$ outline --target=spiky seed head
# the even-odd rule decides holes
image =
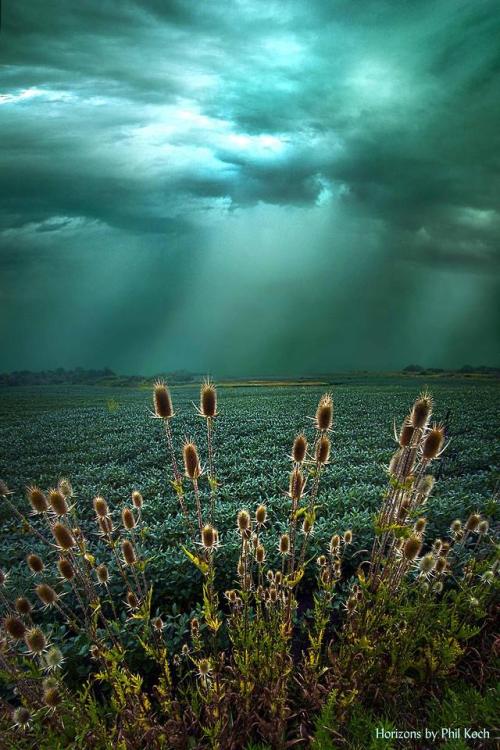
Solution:
[[[107,566],[104,564],[99,564],[96,569],[96,573],[98,580],[101,584],[106,584],[109,580],[109,572]]]
[[[340,537],[338,534],[334,534],[336,535],[333,535],[330,541],[330,553],[333,555],[337,554],[338,551],[340,547]]]
[[[183,450],[183,457],[186,476],[193,480],[198,479],[201,473],[201,468],[198,454],[196,446],[192,441],[188,441],[184,443]]]
[[[52,532],[60,548],[64,550],[68,550],[75,546],[76,542],[72,534],[68,528],[61,523],[57,521],[52,528]]]
[[[50,489],[48,495],[49,504],[56,515],[61,516],[65,515],[68,511],[68,505],[65,498],[61,492],[57,489]]]
[[[258,564],[263,564],[265,560],[266,555],[265,554],[265,548],[261,545],[259,544],[256,548],[255,553],[255,557]]]
[[[421,539],[417,536],[412,535],[407,539],[403,548],[403,554],[404,558],[411,561],[416,559],[420,552],[422,545]]]
[[[302,496],[303,491],[305,484],[305,480],[303,474],[299,468],[294,468],[290,474],[289,489],[289,495],[293,500],[298,501]]]
[[[352,539],[353,537],[352,532],[351,530],[347,530],[344,532],[343,539],[345,544],[347,545],[352,543]]]
[[[442,547],[442,540],[438,538],[434,542],[432,546],[432,550],[435,555],[436,555],[440,554]]]
[[[436,572],[439,574],[443,573],[446,570],[447,566],[447,562],[445,557],[441,556],[439,556],[436,561],[435,568]]]
[[[495,578],[495,574],[493,570],[487,570],[481,577],[482,581],[487,584],[489,585],[493,582]]]
[[[444,587],[442,581],[437,581],[434,583],[433,590],[434,592],[438,594],[442,592]]]
[[[30,615],[32,610],[32,606],[29,600],[25,596],[21,596],[15,599],[15,607],[17,612],[22,615],[26,616]]]
[[[52,709],[56,709],[60,704],[62,700],[62,696],[60,690],[56,687],[52,687],[44,691],[43,698],[45,704]]]
[[[134,516],[132,512],[129,508],[123,508],[122,513],[122,522],[125,529],[130,530],[134,529],[136,522]]]
[[[208,658],[203,658],[198,662],[199,674],[205,677],[209,675],[211,671],[211,664]]]
[[[61,667],[64,661],[64,657],[60,649],[53,645],[46,654],[44,659],[46,666],[49,670],[53,670],[57,669]]]
[[[113,529],[113,524],[112,520],[108,515],[103,517],[99,517],[98,520],[101,531],[104,535],[108,535],[112,533]]]
[[[200,413],[206,418],[214,418],[217,414],[217,394],[215,385],[207,380],[202,384],[200,392]]]
[[[129,590],[126,595],[127,601],[128,606],[132,609],[137,609],[139,605],[139,602],[137,597],[134,592],[133,592]]]
[[[27,491],[27,497],[35,513],[43,513],[47,511],[49,507],[46,496],[39,487],[35,486],[30,486]]]
[[[42,630],[38,627],[31,627],[26,633],[24,639],[29,651],[35,654],[41,654],[46,649],[47,645],[47,641],[45,636]]]
[[[269,597],[271,602],[274,603],[277,601],[278,595],[277,589],[273,586],[272,585],[269,589]]]
[[[461,532],[462,528],[462,523],[460,519],[456,519],[451,523],[450,530],[451,530],[453,534],[457,534]]]
[[[277,571],[276,571],[274,579],[277,586],[280,586],[283,580],[283,576],[281,571],[279,570]]]
[[[425,437],[423,445],[423,458],[429,461],[438,457],[443,447],[445,438],[444,433],[444,427],[435,424]]]
[[[263,505],[259,505],[256,510],[255,518],[257,525],[262,526],[265,524],[267,515],[267,510],[265,506]]]
[[[109,513],[109,508],[107,503],[105,499],[100,496],[96,496],[93,500],[93,506],[96,513],[99,518],[105,518]]]
[[[32,572],[37,574],[41,573],[44,569],[44,564],[42,560],[38,555],[34,553],[29,553],[26,559],[28,565]]]
[[[49,606],[53,605],[58,599],[58,595],[54,589],[49,585],[45,583],[41,583],[36,586],[35,590],[37,595],[44,605]]]
[[[160,631],[164,628],[164,624],[162,618],[158,616],[154,618],[153,617],[152,623],[153,627],[156,631]]]
[[[14,616],[9,615],[3,620],[3,625],[5,630],[13,639],[17,640],[21,640],[25,636],[26,630],[25,626],[22,621],[18,618]]]
[[[325,434],[321,435],[316,444],[315,455],[317,463],[321,465],[324,465],[328,463],[330,455],[330,448],[331,446],[329,437]]]
[[[321,581],[323,585],[327,585],[331,583],[331,575],[330,570],[326,567],[325,567],[321,569],[320,578]]]
[[[410,418],[406,418],[403,422],[400,430],[398,443],[402,447],[407,447],[411,445],[411,443],[415,429],[412,423]]]
[[[135,564],[136,560],[136,556],[134,547],[129,540],[124,540],[121,545],[123,557],[127,565],[131,565]]]
[[[133,504],[137,509],[141,509],[143,505],[143,498],[142,494],[138,491],[133,491],[132,494],[132,500]]]
[[[432,397],[424,391],[414,403],[411,411],[410,420],[413,427],[417,429],[422,429],[426,427],[431,416],[433,404]]]
[[[476,513],[472,513],[467,520],[465,527],[466,531],[473,531],[471,532],[477,531],[480,523],[481,519],[480,515]]]
[[[305,436],[301,433],[295,437],[292,449],[292,458],[295,463],[300,464],[303,462],[306,455],[307,449],[307,441]]]
[[[449,551],[450,548],[450,544],[447,542],[443,542],[442,545],[441,550],[441,554],[442,556],[446,556]]]
[[[355,611],[357,604],[357,597],[352,595],[347,599],[346,604],[346,608],[349,614],[351,614]]]
[[[73,490],[72,486],[70,482],[67,478],[60,478],[58,485],[58,489],[65,498],[70,498],[73,494]]]
[[[425,475],[418,481],[416,489],[418,493],[423,499],[427,499],[431,493],[434,487],[436,479],[431,475]]]
[[[193,618],[190,623],[191,630],[193,634],[197,634],[199,631],[199,621],[197,618]]]
[[[284,534],[280,536],[279,546],[279,550],[281,554],[285,555],[289,554],[290,548],[290,538],[288,534]]]
[[[427,574],[433,571],[436,563],[435,559],[432,553],[428,553],[422,557],[420,561],[420,569],[423,574]]]
[[[485,519],[478,524],[477,530],[480,535],[484,535],[488,532],[489,528],[489,524],[487,520]]]
[[[333,401],[330,394],[324,394],[319,401],[315,417],[316,428],[321,431],[327,431],[331,429],[333,421]]]
[[[248,531],[250,528],[251,521],[249,513],[245,510],[239,510],[237,517],[237,525],[240,532]]]
[[[154,403],[155,415],[160,418],[169,419],[174,416],[172,401],[169,390],[165,382],[160,380],[154,383]]]
[[[208,524],[203,527],[202,532],[202,544],[204,548],[209,550],[213,549],[216,543],[216,536],[215,529],[210,525]]]
[[[426,527],[427,522],[427,518],[422,517],[418,519],[417,520],[414,526],[414,529],[417,534],[419,534],[423,533]]]
[[[184,643],[181,649],[181,652],[183,656],[188,656],[189,652],[189,646],[185,643]]]
[[[12,718],[15,726],[23,730],[29,727],[30,722],[32,717],[30,712],[25,706],[20,706],[13,711]]]
[[[271,583],[274,581],[275,577],[275,575],[273,571],[272,570],[268,570],[266,576],[268,581]]]
[[[308,514],[307,513],[304,517],[302,527],[302,531],[305,535],[309,535],[312,531],[313,527],[313,523],[310,515]]]
[[[63,578],[69,581],[73,579],[75,574],[72,564],[65,558],[60,558],[57,563],[60,574]]]

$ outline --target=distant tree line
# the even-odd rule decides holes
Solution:
[[[195,378],[193,374],[184,370],[180,370],[151,377],[136,375],[118,375],[108,367],[100,369],[86,369],[79,367],[72,370],[60,368],[35,372],[28,370],[20,370],[7,373],[0,373],[0,386],[59,385],[57,384],[93,385],[136,386],[146,383],[152,382],[158,378],[162,378],[172,385],[192,382]]]
[[[434,373],[453,372],[463,374],[479,373],[482,374],[500,374],[500,368],[496,367],[481,365],[482,366],[463,365],[461,368],[454,370],[439,368],[426,368],[416,364],[410,364],[403,369],[403,372],[410,373],[418,373],[422,374],[427,373]]]

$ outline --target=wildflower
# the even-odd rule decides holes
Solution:
[[[38,655],[42,654],[48,646],[46,638],[42,630],[38,627],[32,627],[26,632],[24,637],[25,643],[28,649],[28,653]]]
[[[61,651],[57,647],[53,646],[48,651],[45,655],[44,659],[45,667],[49,672],[55,670],[59,669],[62,665],[64,661],[64,657]]]
[[[431,416],[433,404],[432,397],[427,392],[423,392],[415,402],[410,415],[410,420],[413,427],[417,429],[422,429],[426,427]]]
[[[266,507],[263,505],[259,505],[257,508],[255,515],[256,524],[260,527],[261,527],[265,524],[266,520],[267,512]]]
[[[300,464],[303,462],[306,455],[307,449],[307,441],[305,436],[301,433],[295,437],[292,449],[292,459],[295,463]]]
[[[53,512],[58,516],[62,516],[68,513],[69,508],[66,500],[62,493],[57,489],[50,489],[48,495],[48,500]]]
[[[14,710],[12,717],[14,722],[14,727],[19,729],[24,730],[28,729],[30,725],[32,717],[30,712],[25,706],[20,706]]]
[[[29,567],[33,574],[37,574],[41,573],[44,569],[44,564],[42,560],[38,555],[32,553],[27,556],[26,560]]]
[[[22,621],[16,617],[10,615],[5,618],[3,622],[3,626],[6,632],[15,640],[20,640],[24,637],[26,632],[26,628]]]
[[[123,508],[122,513],[122,522],[125,529],[130,530],[134,529],[136,522],[134,516],[132,512],[129,508]]]
[[[93,506],[96,513],[99,518],[103,518],[107,516],[109,512],[108,504],[104,498],[100,496],[96,496],[93,500]]]
[[[26,616],[30,615],[32,610],[32,606],[28,599],[23,596],[21,596],[15,599],[15,607],[17,612],[22,615]]]
[[[76,542],[73,536],[68,528],[61,523],[57,521],[52,528],[52,532],[57,542],[59,547],[63,550],[68,550],[75,546]]]
[[[324,394],[320,400],[316,411],[315,420],[315,424],[317,429],[322,432],[328,431],[331,429],[333,420],[333,401],[330,394]]]
[[[45,513],[49,508],[48,502],[46,497],[42,490],[36,486],[30,486],[27,491],[27,497],[32,507],[34,514]]]
[[[169,390],[164,381],[157,381],[154,385],[154,403],[155,415],[157,418],[168,419],[172,418],[174,415],[173,407]]]
[[[200,392],[200,407],[199,411],[200,415],[206,418],[213,418],[217,416],[217,394],[215,385],[208,380],[202,384]]]
[[[183,456],[185,471],[185,475],[192,480],[197,480],[201,474],[201,468],[198,454],[196,446],[192,441],[185,441],[183,448]]]

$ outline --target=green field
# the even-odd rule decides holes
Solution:
[[[150,560],[149,575],[155,585],[154,605],[163,612],[174,602],[189,611],[199,597],[199,577],[179,548],[186,536],[175,495],[170,485],[171,471],[161,424],[151,418],[151,395],[145,390],[62,386],[1,389],[0,477],[8,484],[19,507],[27,508],[23,495],[26,485],[37,482],[43,489],[54,485],[61,476],[68,477],[73,484],[86,531],[94,533],[92,497],[102,493],[119,519],[119,511],[133,489],[140,489],[145,499],[143,518],[148,533],[143,544]],[[269,533],[285,528],[288,509],[286,493],[290,464],[288,456],[294,435],[301,429],[313,435],[310,417],[325,386],[275,387],[224,387],[219,389],[219,412],[215,431],[216,469],[219,482],[216,522],[226,552],[237,554],[236,512],[243,507],[253,510],[260,501],[267,505],[270,516]],[[334,393],[335,409],[332,460],[322,479],[319,510],[312,551],[322,549],[332,534],[352,527],[354,534],[352,554],[369,547],[372,537],[372,519],[387,480],[385,468],[394,449],[393,418],[399,423],[425,383],[418,379],[377,379],[327,386]],[[497,479],[498,457],[494,433],[498,424],[499,389],[496,381],[455,380],[432,382],[436,420],[447,420],[450,445],[442,460],[433,467],[439,479],[429,503],[430,534],[444,535],[451,521],[474,510],[491,512]],[[206,455],[204,422],[195,414],[198,388],[182,386],[171,390],[177,415],[172,423],[178,454],[185,437],[197,441],[203,461]],[[28,545],[35,550],[38,545],[4,506],[0,511],[2,534],[0,563],[16,579]],[[231,585],[234,573],[226,567],[218,573],[222,585]],[[202,477],[201,486],[208,506],[207,482]],[[275,549],[267,551],[272,561]]]

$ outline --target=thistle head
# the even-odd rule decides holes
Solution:
[[[290,538],[288,534],[283,534],[280,536],[279,545],[279,550],[280,554],[285,555],[289,554],[290,550]]]
[[[62,665],[64,661],[64,657],[61,651],[56,646],[52,646],[46,654],[44,658],[45,666],[49,671],[59,669]]]
[[[66,514],[69,510],[68,505],[66,499],[62,493],[58,489],[52,488],[54,489],[49,490],[48,497],[49,503],[54,513],[58,516],[62,516]]]
[[[126,595],[127,604],[129,608],[134,610],[138,608],[139,606],[139,601],[135,593],[129,590]]]
[[[37,595],[41,601],[45,606],[51,606],[56,603],[59,597],[55,590],[49,585],[45,583],[41,583],[36,586],[35,590]]]
[[[476,513],[472,513],[467,520],[465,526],[465,530],[474,532],[478,530],[479,525],[481,521],[480,515]]]
[[[439,556],[436,561],[435,566],[436,573],[439,574],[444,573],[447,567],[447,562],[445,557],[441,556]]]
[[[41,573],[44,569],[44,564],[42,560],[38,555],[34,553],[29,553],[26,559],[28,566],[33,573],[37,574]]]
[[[204,678],[208,677],[212,670],[211,664],[210,660],[206,658],[202,658],[198,663],[199,675]]]
[[[26,628],[23,622],[18,618],[9,614],[3,621],[3,626],[8,635],[15,640],[20,640],[24,638],[26,632]]]
[[[422,574],[426,575],[433,571],[435,566],[436,561],[432,553],[427,553],[421,558],[419,567]]]
[[[267,511],[265,506],[263,505],[259,505],[256,510],[255,517],[256,524],[260,527],[261,527],[265,524],[267,515]]]
[[[259,544],[256,548],[255,551],[255,558],[257,563],[259,564],[263,564],[265,560],[266,554],[265,555],[265,550],[264,546]]]
[[[312,531],[313,527],[313,522],[311,517],[309,513],[304,516],[302,527],[302,531],[305,535],[309,535]]]
[[[237,517],[237,524],[238,530],[242,533],[250,530],[251,525],[251,521],[249,513],[245,510],[239,510]]]
[[[202,544],[204,548],[208,550],[212,550],[216,547],[218,539],[216,529],[208,523],[202,529]]]
[[[431,395],[424,391],[415,402],[414,402],[410,416],[411,425],[416,429],[422,429],[426,427],[432,414],[433,403]]]
[[[56,522],[52,528],[52,532],[55,538],[58,545],[61,549],[66,551],[70,549],[76,545],[76,542],[70,530],[60,522]]]
[[[29,600],[25,596],[21,596],[15,599],[15,607],[17,612],[21,615],[25,616],[29,616],[32,610],[32,606]]]
[[[27,491],[27,497],[32,507],[34,513],[43,513],[47,511],[49,507],[46,496],[39,487],[35,486],[30,486]]]
[[[350,530],[348,530],[344,532],[343,539],[345,544],[348,545],[352,543],[352,531]]]
[[[157,616],[157,617],[153,618],[152,623],[153,628],[157,631],[159,632],[163,630],[164,626],[164,625],[163,621],[161,617]]]
[[[432,460],[438,457],[442,450],[445,438],[444,433],[444,427],[435,424],[430,430],[424,439],[422,451],[423,453],[423,458],[428,461]]]
[[[208,380],[202,384],[200,391],[200,412],[203,417],[210,418],[217,416],[217,394],[215,385]]]
[[[40,628],[35,626],[26,631],[24,639],[30,653],[37,654],[42,654],[45,650],[47,646],[47,641],[43,632]]]
[[[122,521],[124,528],[128,530],[134,530],[136,523],[134,516],[132,512],[129,508],[123,508],[122,513]]]
[[[413,425],[410,417],[407,417],[403,422],[400,430],[398,442],[401,447],[407,447],[411,445],[411,443],[415,428]]]
[[[99,583],[103,584],[107,584],[109,580],[109,572],[107,566],[104,564],[99,564],[96,569],[96,573]]]
[[[44,691],[43,698],[45,704],[51,709],[55,711],[60,704],[62,700],[62,695],[58,687],[50,687]]]
[[[331,394],[324,394],[319,401],[315,417],[315,425],[318,430],[322,432],[331,430],[333,420],[333,400]]]
[[[100,517],[99,515],[98,520],[99,526],[103,535],[108,535],[112,533],[113,529],[113,523],[111,517],[107,516]]]
[[[292,458],[295,463],[300,464],[304,461],[306,455],[307,449],[307,441],[305,436],[301,433],[295,437],[292,449]]]
[[[489,524],[487,520],[483,519],[478,525],[477,530],[479,535],[484,535],[488,532],[489,528]]]
[[[15,726],[22,730],[26,730],[30,725],[32,717],[30,712],[27,708],[23,706],[19,706],[13,711],[12,718]]]
[[[298,501],[302,496],[305,484],[305,480],[303,474],[299,468],[294,468],[290,474],[289,489],[289,495],[293,500]]]
[[[462,528],[462,523],[460,519],[456,519],[451,523],[450,528],[451,532],[455,535],[459,534],[461,532]]]
[[[416,534],[422,534],[425,530],[427,522],[427,518],[422,517],[418,519],[417,520],[414,525],[414,530]]]
[[[331,537],[329,548],[330,546],[330,555],[334,555],[338,554],[340,547],[340,541],[341,543],[340,537],[337,533]]]
[[[427,499],[431,493],[435,484],[435,478],[431,475],[425,475],[418,481],[416,489],[418,493],[421,497],[422,501]]]
[[[62,495],[66,498],[70,498],[73,494],[73,490],[72,486],[70,482],[67,478],[60,478],[58,485],[58,489]]]
[[[164,419],[171,419],[174,415],[173,406],[169,390],[165,382],[160,380],[154,383],[154,408],[156,417]]]
[[[198,454],[196,446],[192,441],[186,441],[183,446],[183,458],[186,476],[193,480],[197,480],[201,474],[201,468]]]
[[[330,454],[330,450],[331,446],[329,437],[325,434],[322,434],[316,443],[315,453],[315,457],[318,464],[323,465],[327,464],[329,460]]]
[[[130,566],[134,565],[136,561],[136,555],[134,547],[129,540],[124,540],[121,545],[122,555],[123,553],[123,558],[126,564]]]
[[[420,552],[422,545],[420,537],[413,535],[406,540],[403,549],[403,555],[405,559],[411,561],[416,559]]]
[[[107,502],[102,496],[98,496],[93,499],[93,506],[98,518],[103,518],[109,515],[109,508]]]
[[[132,492],[132,502],[135,508],[140,509],[142,508],[143,504],[143,498],[142,494],[138,491],[137,490]]]
[[[66,558],[62,557],[58,561],[57,565],[61,576],[63,579],[70,581],[74,578],[75,572],[71,563]]]

